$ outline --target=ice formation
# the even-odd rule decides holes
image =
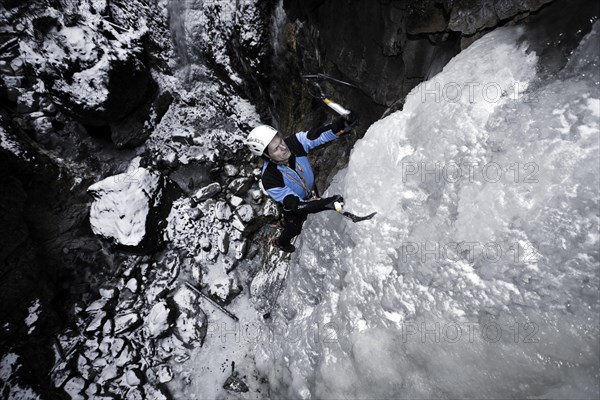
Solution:
[[[301,246],[292,264],[274,323],[281,329],[272,342],[259,343],[257,357],[258,368],[268,377],[274,397],[296,398],[429,398],[598,397],[598,267],[599,95],[597,77],[599,23],[581,43],[559,75],[543,79],[536,73],[537,57],[520,38],[520,28],[502,28],[484,36],[449,62],[440,74],[412,90],[403,109],[373,124],[354,148],[347,168],[337,175],[327,193],[342,193],[348,209],[358,213],[379,212],[373,220],[355,225],[330,211],[310,218],[301,237]]]

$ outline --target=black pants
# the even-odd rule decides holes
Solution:
[[[301,215],[287,212],[283,212],[283,224],[284,228],[278,239],[279,245],[286,245],[290,244],[292,238],[300,234],[302,229],[302,227],[307,218],[307,215]]]

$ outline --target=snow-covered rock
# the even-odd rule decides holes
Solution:
[[[103,368],[97,381],[101,384],[113,380],[119,376],[119,370],[116,365],[112,364],[108,364]]]
[[[214,196],[220,192],[221,190],[221,186],[218,182],[215,182],[203,187],[196,192],[193,196],[196,201],[201,202],[210,198]]]
[[[218,245],[218,248],[221,253],[225,254],[228,252],[229,246],[229,233],[225,230],[223,230],[219,232],[217,241]]]
[[[96,235],[110,240],[119,245],[152,249],[160,242],[161,232],[159,225],[160,216],[170,207],[167,193],[167,179],[158,173],[144,168],[137,168],[128,172],[110,177],[96,183],[88,188],[88,192],[94,199],[90,211],[90,223],[93,231]]]
[[[138,354],[128,341],[124,343],[122,350],[118,354],[118,356],[114,358],[113,363],[118,367],[124,367],[131,364],[133,362],[138,358]]]
[[[228,186],[228,189],[235,195],[239,196],[245,194],[251,187],[253,182],[253,178],[247,177],[242,177],[234,179]]]
[[[128,280],[125,286],[133,293],[137,293],[139,288],[139,283],[137,279],[136,278],[132,278]]]
[[[199,243],[201,249],[205,251],[209,251],[210,250],[212,245],[210,240],[208,237],[204,236],[200,238]]]
[[[110,352],[113,358],[116,358],[120,352],[124,349],[127,343],[124,338],[118,337],[112,341],[112,345],[110,347]]]
[[[207,331],[207,319],[206,315],[202,310],[198,308],[198,312],[194,314],[189,312],[182,312],[177,319],[175,333],[184,346],[188,348],[193,348],[201,346]]]
[[[239,393],[243,393],[248,392],[249,388],[248,387],[235,372],[233,374],[229,376],[223,385],[223,388],[230,391]]]
[[[233,165],[229,164],[228,164],[224,166],[224,172],[227,177],[232,177],[236,176],[239,172],[239,168]]]
[[[92,333],[98,331],[102,326],[103,322],[106,317],[106,313],[102,311],[97,313],[96,313],[91,321],[87,326],[85,329],[86,334],[87,333]]]
[[[180,313],[176,323],[175,334],[184,346],[188,348],[199,347],[203,341],[207,331],[207,316],[200,307],[198,301],[198,294],[184,285],[178,289],[173,298],[177,305]]]
[[[243,205],[244,200],[243,198],[235,195],[232,195],[229,200],[230,203],[234,208],[240,206],[242,203]]]
[[[82,399],[86,398],[81,394],[84,390],[86,383],[84,379],[80,377],[74,377],[67,381],[64,387],[64,391],[73,399]]]
[[[202,211],[199,208],[195,207],[194,207],[189,209],[188,214],[192,220],[196,221],[200,219],[203,215]]]
[[[247,243],[246,239],[236,243],[235,245],[234,258],[237,260],[242,260],[246,254],[247,247]]]
[[[141,39],[146,32],[144,28],[123,32],[102,18],[98,18],[89,12],[80,12],[66,21],[63,14],[54,8],[48,7],[44,12],[24,21],[29,34],[19,43],[22,56],[25,61],[44,82],[47,89],[56,99],[57,104],[66,112],[91,123],[103,123],[120,120],[145,101],[152,87],[152,79],[148,70],[141,61],[142,44]],[[73,24],[73,18],[78,18],[79,23]]]
[[[137,368],[128,368],[125,373],[125,381],[127,385],[132,386],[137,386],[141,385],[142,381],[142,375],[141,371]]]
[[[107,319],[103,325],[102,330],[102,335],[105,336],[111,336],[114,331],[114,321],[111,319]]]
[[[260,203],[262,200],[263,196],[262,192],[258,189],[252,189],[248,191],[248,193],[253,202],[258,203]]]
[[[157,367],[157,373],[158,381],[161,383],[165,383],[170,382],[173,378],[173,373],[169,365],[161,365]]]
[[[169,307],[165,301],[160,301],[153,306],[145,321],[150,337],[159,337],[164,334],[170,327],[169,318],[171,311]]]
[[[140,315],[136,312],[132,312],[128,313],[122,314],[116,316],[114,320],[115,324],[115,334],[122,333],[134,329],[138,326],[141,321]]]
[[[215,217],[220,221],[228,221],[231,219],[232,213],[230,206],[224,201],[218,201],[215,205]]]
[[[237,208],[236,212],[244,223],[248,223],[254,218],[256,214],[254,209],[251,205],[245,204]]]
[[[213,296],[223,302],[227,303],[233,299],[241,290],[241,289],[235,277],[226,275],[221,275],[221,276],[210,281],[208,290],[209,294]]]
[[[107,299],[112,299],[118,297],[119,293],[118,289],[116,287],[108,285],[104,285],[100,287],[99,292],[102,298]]]
[[[90,313],[94,313],[99,311],[105,309],[106,306],[108,302],[108,299],[104,298],[99,298],[101,299],[96,300],[86,307],[85,311]]]

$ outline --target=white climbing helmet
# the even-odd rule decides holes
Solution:
[[[261,125],[254,128],[250,133],[247,138],[245,142],[252,154],[259,156],[263,155],[264,151],[268,145],[278,132],[273,127],[266,125]]]

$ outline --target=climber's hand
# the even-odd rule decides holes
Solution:
[[[338,195],[334,195],[334,196],[324,199],[328,201],[325,205],[325,209],[340,211],[341,211],[342,208],[344,204],[344,200],[342,196]]]

